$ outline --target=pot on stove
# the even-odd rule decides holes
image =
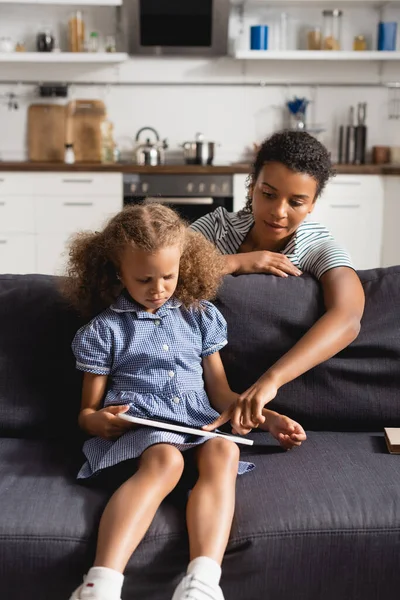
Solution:
[[[195,137],[195,141],[188,141],[182,144],[184,155],[184,159],[187,164],[210,165],[212,164],[214,157],[216,143],[214,142],[204,140],[204,135],[198,132]]]

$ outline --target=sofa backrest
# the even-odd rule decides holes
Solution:
[[[79,433],[76,424],[80,401],[81,376],[75,369],[71,346],[72,337],[80,325],[77,316],[66,307],[57,290],[57,278],[49,276],[35,275],[1,275],[0,280],[0,435],[5,436],[24,436],[58,438]]]
[[[0,275],[0,435],[66,438],[79,435],[76,422],[80,404],[81,374],[76,371],[71,350],[71,341],[81,322],[62,300],[58,291],[58,278],[38,275]],[[366,305],[360,335],[347,349],[282,388],[270,407],[287,413],[308,428],[323,429],[374,429],[386,426],[400,426],[400,267],[359,272],[366,294]],[[221,352],[232,389],[241,392],[251,385],[261,374],[300,339],[324,311],[320,285],[310,276],[282,278],[264,275],[226,276],[217,303],[228,322],[228,346]]]
[[[347,349],[280,389],[276,398],[270,405],[272,409],[285,412],[309,428],[322,429],[374,429],[386,426],[400,426],[400,266],[358,272],[366,294],[366,305],[359,336]],[[228,344],[221,353],[232,389],[242,393],[280,357],[292,347],[325,311],[320,284],[310,276],[282,278],[265,275],[226,276],[217,304],[228,323]]]

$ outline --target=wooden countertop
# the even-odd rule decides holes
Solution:
[[[246,174],[250,172],[251,165],[246,163],[235,163],[228,165],[205,166],[195,165],[163,165],[154,167],[148,166],[140,166],[128,163],[105,164],[99,163],[82,163],[71,165],[67,165],[63,163],[47,163],[23,161],[19,162],[6,162],[0,161],[0,172],[16,172],[20,171],[43,172],[98,172],[145,173],[184,174]],[[335,169],[338,174],[379,175],[400,175],[400,165],[371,165],[336,165]]]

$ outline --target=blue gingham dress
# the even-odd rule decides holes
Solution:
[[[76,367],[85,372],[108,376],[108,386],[103,405],[130,405],[126,414],[143,418],[166,419],[182,424],[200,428],[216,419],[219,415],[211,406],[204,388],[202,358],[218,351],[226,345],[226,322],[214,305],[206,301],[201,301],[201,308],[185,308],[173,297],[154,313],[147,312],[126,293],[122,293],[115,303],[78,331],[72,343],[72,348],[76,358]],[[78,478],[86,478],[103,469],[117,464],[128,459],[139,457],[148,447],[158,443],[169,443],[183,451],[205,442],[207,438],[143,426],[126,432],[114,442],[96,436],[84,442],[83,451],[87,460],[78,474]],[[241,462],[237,473],[241,474],[254,468],[251,463]]]

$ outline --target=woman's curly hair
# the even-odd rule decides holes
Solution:
[[[286,130],[274,134],[263,142],[257,153],[253,166],[252,172],[247,179],[247,201],[242,213],[252,213],[252,201],[251,192],[264,165],[268,163],[276,162],[281,163],[294,172],[307,174],[317,182],[317,189],[315,199],[320,195],[329,179],[334,175],[330,154],[323,144],[314,137],[305,131]]]
[[[150,253],[172,245],[180,245],[182,250],[177,288],[173,295],[187,307],[198,304],[199,300],[208,300],[214,298],[223,276],[223,262],[222,257],[212,244],[200,234],[190,230],[187,224],[174,210],[150,200],[142,204],[128,206],[110,220],[101,232],[81,232],[72,237],[69,248],[69,257],[66,274],[61,285],[63,295],[83,317],[92,318],[113,303],[123,290],[123,285],[119,279],[120,257],[127,244]]]

